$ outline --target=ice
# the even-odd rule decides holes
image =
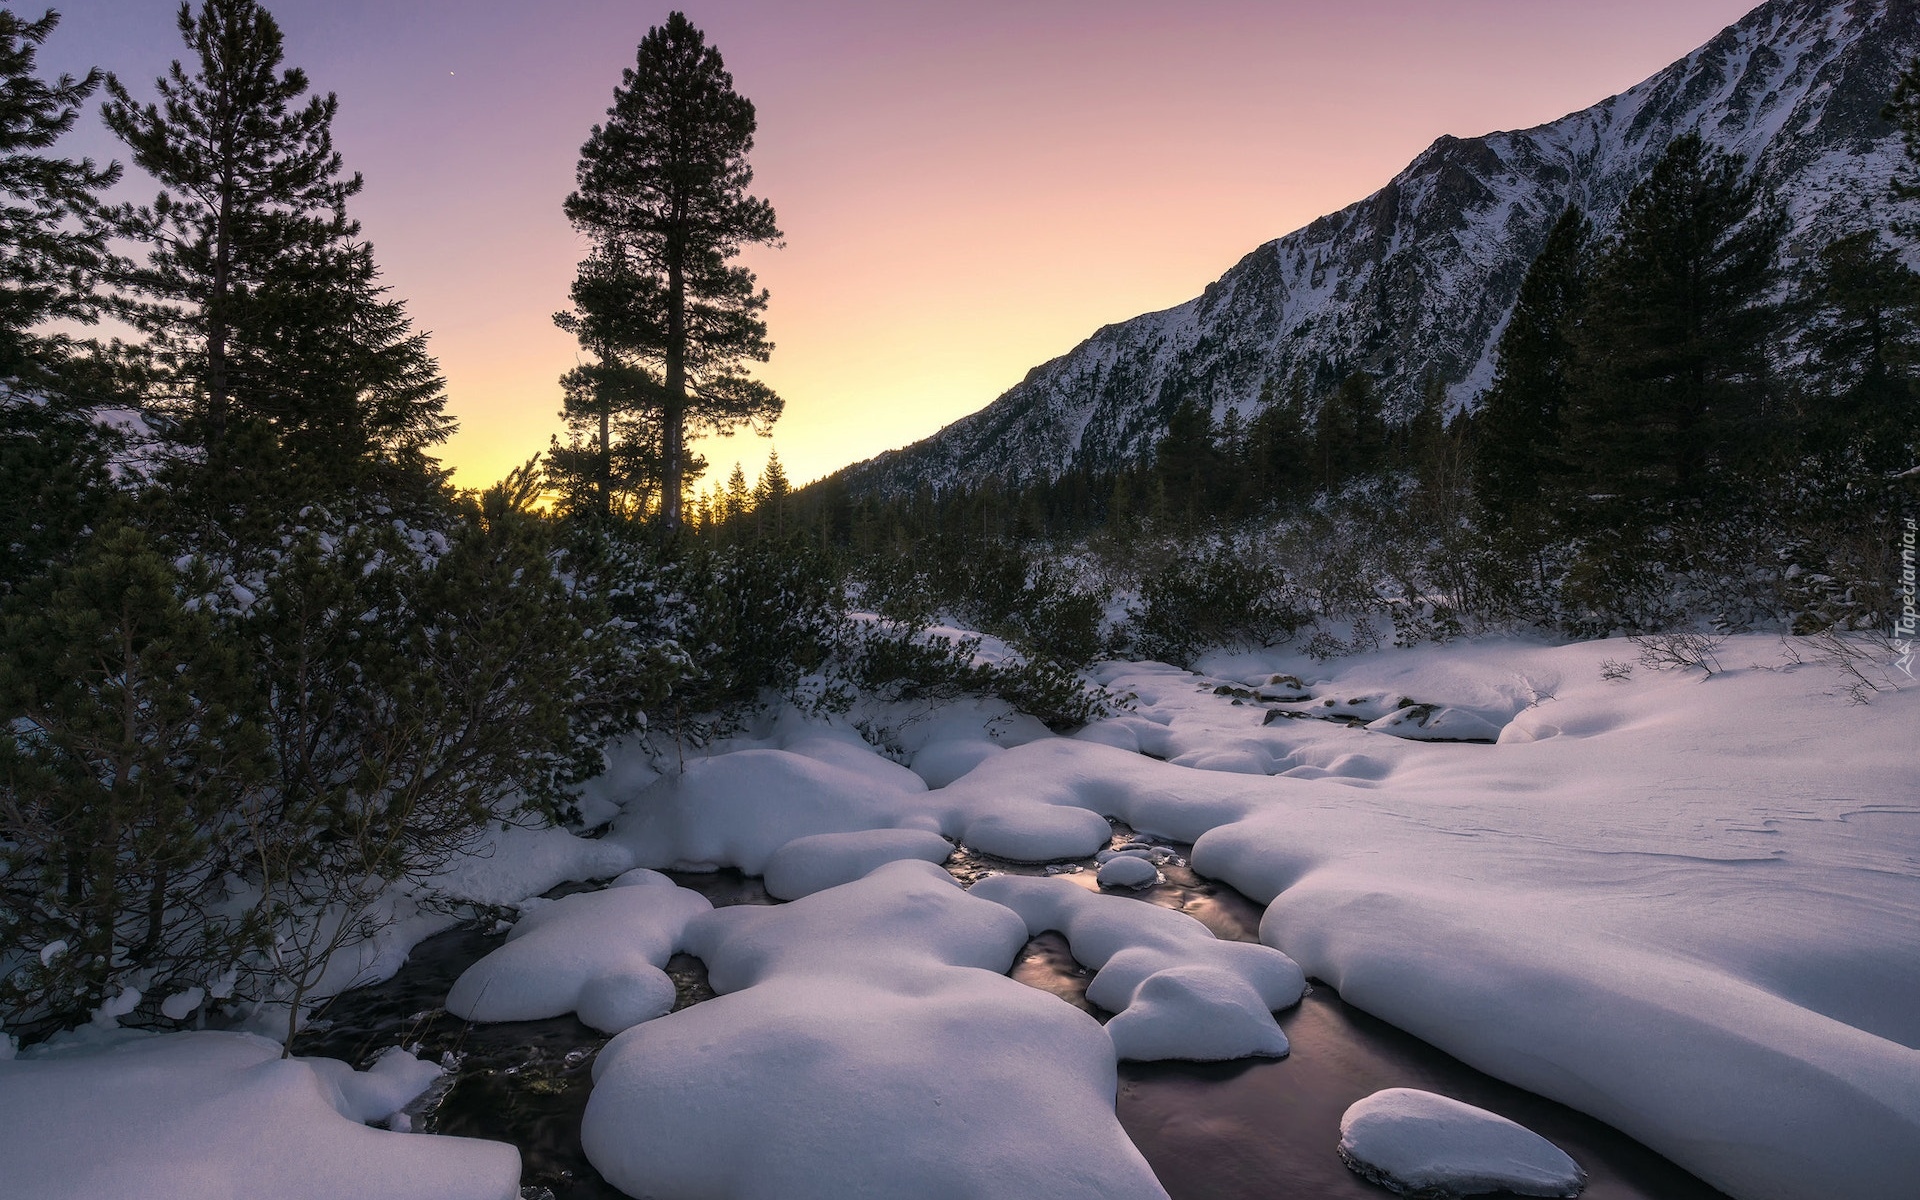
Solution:
[[[610,1183],[633,1196],[730,1196],[740,1200],[840,1200],[845,1197],[1039,1196],[1164,1199],[1164,1192],[1113,1116],[1116,1084],[1113,1044],[1090,1016],[1003,975],[1029,937],[1022,920],[1007,908],[968,896],[938,866],[896,861],[855,882],[776,907],[732,906],[698,918],[689,930],[690,950],[705,961],[718,997],[617,1036],[598,1056],[581,1138],[589,1158]]]
[[[1548,1140],[1505,1118],[1434,1093],[1403,1088],[1380,1091],[1350,1106],[1341,1120],[1339,1154],[1355,1172],[1394,1191],[1442,1198],[1501,1192],[1534,1197],[1574,1197],[1585,1187],[1585,1175],[1576,1163]]]
[[[445,1007],[457,1017],[486,1022],[545,1019],[574,1012],[590,1026],[612,1034],[670,1011],[676,990],[662,968],[681,945],[688,922],[712,908],[705,898],[652,871],[640,869],[624,874],[605,890],[576,893],[536,907],[516,924],[503,945],[466,969],[452,987]]]
[[[971,895],[1005,905],[1021,915],[1031,937],[1052,930],[1065,936],[1076,960],[1097,971],[1087,990],[1087,1000],[1118,1014],[1106,1026],[1120,1058],[1138,1060],[1184,1059],[1206,1061],[1287,1054],[1288,1042],[1271,1013],[1297,1003],[1305,989],[1305,977],[1293,960],[1266,946],[1219,941],[1204,925],[1186,914],[1129,899],[1096,894],[1066,879],[1001,875],[975,883]],[[1135,862],[1152,872],[1150,862],[1119,856],[1104,866]]]
[[[769,894],[779,899],[790,900],[861,878],[885,863],[908,858],[943,864],[952,854],[954,846],[938,834],[918,829],[882,829],[834,834],[819,834],[796,839],[772,854],[765,868],[765,885]]]
[[[283,1059],[277,1043],[244,1033],[207,1032],[143,1035],[122,1032],[36,1048],[0,1065],[0,1140],[5,1194],[42,1200],[99,1200],[103,1197],[139,1197],[143,1200],[338,1200],[348,1196],[388,1200],[515,1200],[519,1194],[519,1155],[512,1146],[487,1141],[386,1132],[360,1123],[400,1108],[439,1070],[392,1051],[365,1074],[331,1060]]]

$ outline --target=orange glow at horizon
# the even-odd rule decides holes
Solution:
[[[1619,0],[1603,5],[1533,0],[1264,0],[1175,5],[1134,0],[896,4],[878,0],[684,0],[760,113],[753,191],[774,203],[787,245],[747,259],[771,294],[772,361],[755,371],[787,400],[772,440],[742,434],[699,444],[716,482],[739,460],[752,479],[774,446],[795,484],[923,437],[981,406],[1103,325],[1187,301],[1255,247],[1372,193],[1437,137],[1537,125],[1621,91],[1691,50],[1752,7],[1748,0]],[[583,248],[560,214],[580,142],[603,113],[640,37],[669,7],[605,0],[534,6],[491,0],[265,0],[286,31],[289,61],[342,100],[335,140],[367,187],[355,206],[389,284],[431,336],[461,429],[442,450],[462,486],[484,486],[534,455],[560,430],[558,376],[577,360],[572,338],[552,326]],[[69,12],[42,65],[61,70],[108,67],[143,99],[179,46],[169,2],[92,0]],[[101,133],[79,150],[126,159]]]

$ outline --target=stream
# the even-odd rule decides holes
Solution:
[[[1117,1117],[1174,1200],[1384,1200],[1393,1194],[1349,1172],[1335,1153],[1340,1116],[1351,1103],[1385,1087],[1415,1087],[1444,1094],[1513,1119],[1557,1143],[1588,1172],[1587,1200],[1725,1200],[1722,1194],[1620,1132],[1563,1106],[1500,1082],[1348,1004],[1325,984],[1315,980],[1303,1002],[1277,1016],[1293,1047],[1288,1058],[1212,1063],[1120,1063]],[[295,1044],[297,1053],[337,1057],[362,1067],[386,1046],[403,1043],[424,1058],[450,1056],[458,1068],[408,1109],[415,1130],[506,1141],[521,1149],[523,1200],[622,1200],[586,1160],[578,1139],[594,1055],[610,1039],[572,1018],[482,1025],[455,1019],[440,1007],[458,974],[505,940],[490,922],[455,928],[419,944],[395,978],[339,996]],[[1125,895],[1188,913],[1222,939],[1256,941],[1261,907],[1224,884],[1198,875],[1185,865],[1185,846],[1160,841],[1181,856],[1161,867],[1163,883]],[[1014,979],[1059,996],[1104,1021],[1110,1015],[1084,998],[1091,973],[1074,960],[1061,936],[1046,932],[1028,943],[1009,972]],[[679,884],[706,896],[715,906],[774,903],[756,879],[725,869],[714,873],[665,872]],[[965,885],[993,871],[1038,875],[1062,870],[1001,862],[962,848],[946,866]],[[701,962],[680,954],[668,963],[680,1008],[713,997]],[[1065,877],[1094,888],[1091,863]],[[1118,825],[1114,845],[1131,840],[1132,832]],[[549,896],[583,889],[569,884]]]

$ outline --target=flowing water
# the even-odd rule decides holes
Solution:
[[[1348,1105],[1381,1088],[1406,1086],[1438,1092],[1510,1117],[1560,1145],[1588,1172],[1587,1200],[1723,1200],[1723,1195],[1617,1131],[1574,1111],[1488,1077],[1413,1037],[1346,1004],[1327,985],[1315,983],[1306,999],[1278,1017],[1293,1046],[1288,1058],[1215,1064],[1121,1063],[1117,1110],[1120,1121],[1175,1200],[1386,1200],[1392,1194],[1349,1173],[1335,1153],[1340,1116]],[[363,1066],[380,1050],[398,1042],[459,1064],[450,1081],[414,1105],[414,1129],[510,1142],[521,1149],[526,1200],[618,1200],[585,1159],[578,1140],[594,1056],[609,1039],[572,1018],[473,1026],[439,1008],[453,982],[466,967],[503,942],[505,933],[471,925],[423,941],[394,980],[340,996],[324,1015],[325,1027],[301,1035],[298,1053],[339,1057]],[[1223,884],[1198,876],[1178,857],[1162,866],[1163,883],[1132,895],[1194,916],[1221,938],[1256,941],[1261,907]],[[1031,940],[1009,973],[1103,1019],[1109,1016],[1084,998],[1091,973],[1073,959],[1063,938],[1049,932]],[[773,903],[757,880],[730,870],[707,874],[667,873],[719,905]],[[669,963],[681,1008],[713,996],[702,963],[682,954]],[[1003,863],[963,850],[947,866],[965,884],[996,870],[1040,875],[1046,869]],[[1091,869],[1065,875],[1092,888]],[[1132,836],[1119,826],[1115,845]]]

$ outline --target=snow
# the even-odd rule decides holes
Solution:
[[[0,1139],[5,1145],[5,1191],[37,1200],[92,1200],[132,1195],[148,1200],[515,1200],[519,1193],[519,1156],[512,1146],[477,1140],[386,1132],[361,1123],[399,1109],[440,1072],[392,1050],[364,1074],[333,1060],[282,1059],[279,1045],[250,1034],[211,1032],[141,1035],[123,1031],[34,1048],[0,1065]]]
[[[1089,857],[1106,846],[1115,817],[1149,838],[1193,843],[1192,867],[1268,905],[1260,938],[1353,1003],[1488,1072],[1605,1120],[1743,1200],[1831,1197],[1839,1179],[1859,1197],[1899,1194],[1920,1166],[1920,874],[1920,805],[1914,801],[1909,746],[1920,717],[1920,688],[1850,705],[1824,667],[1789,665],[1776,638],[1730,638],[1715,679],[1644,671],[1624,681],[1603,677],[1604,663],[1638,656],[1621,640],[1557,646],[1504,638],[1381,652],[1323,664],[1285,651],[1202,661],[1203,676],[1156,664],[1103,664],[1098,682],[1137,697],[1134,711],[1077,738],[1041,737],[991,753],[937,790],[841,750],[838,764],[764,746],[719,755],[632,797],[615,832],[651,863],[695,862],[759,872],[795,838],[873,830],[936,832],[987,853],[1029,862]],[[1471,715],[1499,733],[1495,746],[1419,740],[1325,719],[1266,720],[1270,710],[1328,710],[1374,722],[1416,704]],[[1128,989],[1131,1006],[1203,1007],[1206,991],[1170,962],[1160,983]],[[1294,704],[1234,703],[1214,689],[1268,680],[1295,674],[1314,699]],[[933,866],[896,863],[795,904],[808,905]],[[792,1020],[785,983],[744,989],[769,1022]],[[655,1040],[730,1011],[678,1013],[632,1032]],[[823,951],[797,923],[792,984]],[[947,1053],[939,1079],[954,1079],[965,1056]],[[1224,761],[1265,763],[1260,775],[1221,768]],[[761,1039],[758,1052],[780,1059],[779,1042]],[[1091,886],[1083,873],[1058,886]]]
[[[1583,1189],[1586,1175],[1570,1157],[1539,1135],[1502,1117],[1434,1093],[1402,1088],[1380,1091],[1350,1106],[1341,1120],[1339,1154],[1356,1172],[1397,1192],[1450,1197],[1502,1191],[1524,1196],[1573,1197]]]
[[[490,905],[508,905],[549,890],[562,883],[613,877],[636,866],[631,851],[615,842],[582,838],[559,828],[535,828],[513,825],[491,829],[483,842],[472,854],[456,860],[430,883],[435,891],[449,898]]]
[[[772,855],[765,868],[765,885],[769,894],[779,899],[791,900],[862,878],[885,863],[909,858],[942,864],[953,854],[953,845],[940,835],[921,829],[882,829],[843,833],[820,834],[794,839]]]
[[[1118,856],[1100,865],[1097,872],[1097,880],[1102,887],[1124,888],[1139,888],[1154,885],[1161,877],[1152,862],[1130,856]]]
[[[1025,921],[1030,937],[1051,930],[1064,935],[1076,960],[1097,971],[1087,990],[1087,1000],[1117,1014],[1106,1026],[1120,1058],[1138,1060],[1184,1059],[1206,1061],[1287,1054],[1288,1042],[1271,1013],[1297,1003],[1306,988],[1301,968],[1283,954],[1263,945],[1219,941],[1202,923],[1183,913],[1119,897],[1095,894],[1067,879],[1002,875],[980,880],[970,894],[1011,907]],[[1139,858],[1119,856],[1102,866],[1101,874],[1119,864],[1137,864],[1153,874],[1152,864]]]
[[[585,1024],[611,1034],[667,1013],[675,1002],[675,987],[662,968],[682,944],[688,923],[712,907],[702,896],[653,871],[637,869],[621,876],[604,890],[578,893],[536,906],[516,924],[503,945],[466,969],[450,990],[447,1011],[469,1020],[488,1022],[544,1019],[575,1012]]]
[[[1068,1198],[1164,1198],[1165,1193],[1116,1121],[1114,1045],[1092,1017],[1003,975],[1029,937],[1021,918],[1000,905],[972,898],[936,865],[911,861],[886,864],[866,878],[777,907],[736,906],[699,917],[689,929],[689,949],[705,961],[719,997],[626,1031],[600,1051],[581,1133],[587,1156],[610,1183],[631,1195],[727,1196],[742,1200],[839,1200],[843,1197],[1029,1195]]]

